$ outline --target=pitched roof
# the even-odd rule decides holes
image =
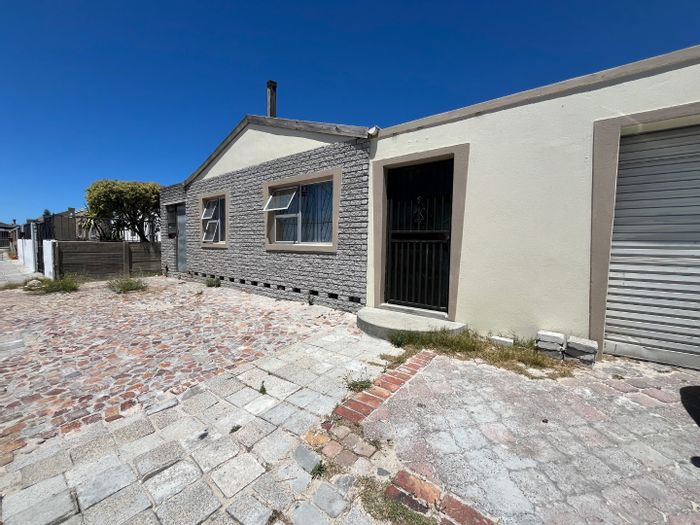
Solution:
[[[246,115],[238,124],[216,148],[208,158],[182,183],[187,186],[196,180],[208,167],[212,165],[234,140],[251,124],[255,124],[267,127],[286,129],[295,131],[310,132],[349,138],[367,138],[368,127],[297,120],[251,115]]]

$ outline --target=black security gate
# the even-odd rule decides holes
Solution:
[[[450,242],[452,201],[453,159],[440,161],[391,169],[387,172],[387,218],[388,232],[387,261],[385,281],[385,302],[447,312],[449,294]]]

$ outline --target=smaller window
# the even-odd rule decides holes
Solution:
[[[274,191],[270,196],[263,210],[267,212],[272,211],[283,211],[288,210],[297,192],[297,187],[293,187]]]
[[[202,200],[202,205],[203,211],[201,216],[202,228],[202,243],[221,243],[225,242],[226,224],[225,199],[222,195],[215,197]]]

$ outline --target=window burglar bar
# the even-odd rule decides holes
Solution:
[[[272,241],[276,243],[328,243],[332,242],[333,216],[333,181],[328,181],[277,189],[272,192],[265,206],[262,211],[274,214],[274,221],[272,231]]]

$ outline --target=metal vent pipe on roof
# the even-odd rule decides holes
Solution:
[[[276,117],[277,114],[276,109],[277,82],[268,79],[267,84],[267,117]]]

